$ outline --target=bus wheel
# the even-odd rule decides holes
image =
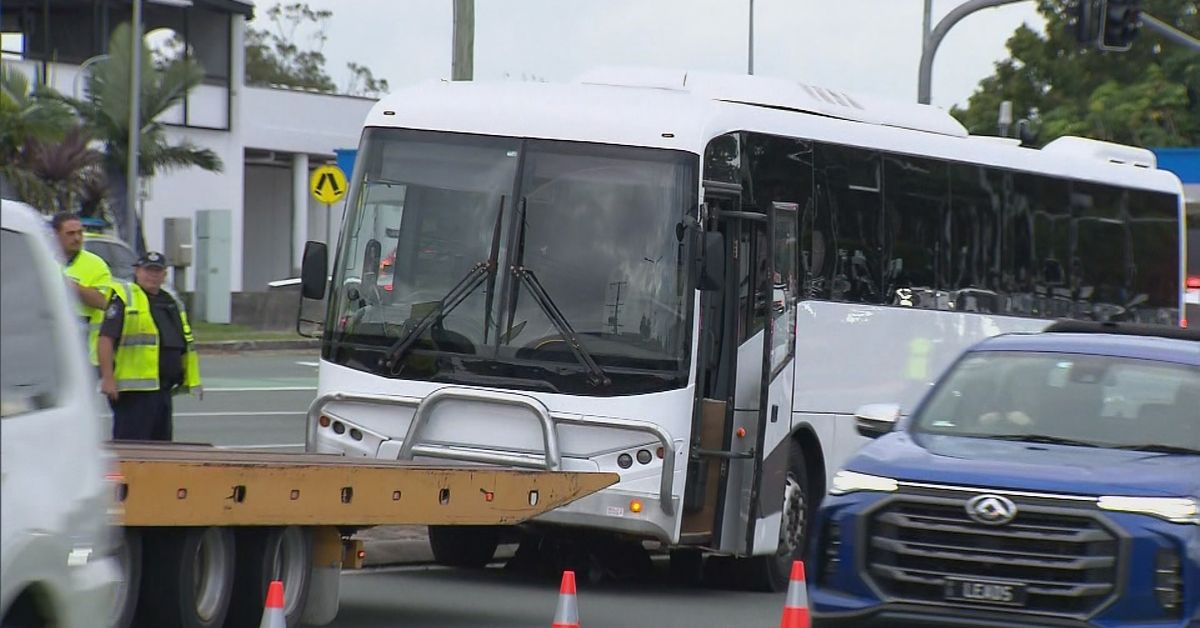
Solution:
[[[282,580],[284,591],[284,615],[288,627],[298,626],[307,600],[312,564],[312,538],[309,530],[298,526],[246,528],[237,531],[237,554],[234,585],[226,628],[258,628],[270,582],[274,580]]]
[[[219,527],[201,527],[164,530],[145,536],[143,548],[143,592],[139,600],[138,626],[177,626],[181,628],[220,628],[224,623],[229,607],[234,576],[234,534],[230,529]]]
[[[812,506],[803,450],[797,442],[791,441],[789,455],[789,466],[784,489],[778,547],[775,555],[757,556],[740,561],[745,569],[746,583],[754,590],[773,592],[787,590],[792,562],[803,557]]]
[[[431,548],[435,561],[440,564],[455,567],[478,568],[484,567],[492,560],[500,540],[499,529],[493,526],[429,526],[428,533]]]
[[[121,573],[120,581],[114,589],[108,624],[109,628],[129,628],[132,624],[137,607],[142,577],[142,540],[141,531],[136,528],[119,528],[116,533],[118,537],[118,545],[115,552]]]

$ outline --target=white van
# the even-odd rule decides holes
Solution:
[[[94,628],[106,622],[119,581],[112,522],[113,493],[106,476],[115,467],[103,444],[105,435],[94,374],[86,358],[85,344],[73,301],[63,278],[57,247],[43,219],[26,205],[4,199],[0,204],[0,628]]]

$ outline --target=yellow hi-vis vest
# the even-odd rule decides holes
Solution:
[[[160,389],[159,374],[159,333],[152,316],[148,297],[142,288],[135,283],[117,283],[115,292],[125,305],[123,327],[115,358],[114,378],[118,391],[154,391]],[[185,343],[183,358],[183,374],[184,380],[181,390],[186,391],[200,386],[199,360],[194,348],[194,339],[183,306],[177,302],[179,310]]]
[[[100,290],[104,295],[106,301],[110,298],[112,290],[112,277],[108,265],[98,255],[82,249],[65,269],[65,274],[83,286]],[[89,357],[92,366],[98,365],[97,343],[100,329],[104,316],[104,309],[91,307],[79,301],[78,308],[80,316],[88,320],[88,334],[87,338]]]

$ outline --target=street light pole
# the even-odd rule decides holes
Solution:
[[[983,9],[1021,2],[1027,0],[968,0],[950,11],[937,25],[932,31],[927,32],[922,48],[918,81],[918,102],[922,104],[929,104],[931,100],[931,79],[933,58],[939,45],[947,33],[955,24],[968,15]]]
[[[139,168],[140,108],[141,60],[142,42],[141,38],[142,22],[142,0],[132,0],[130,91],[130,107],[127,174],[127,195],[126,222],[130,243],[140,256],[143,252],[140,240],[137,236],[137,202],[138,198]]]
[[[749,18],[748,41],[748,74],[753,75],[754,73],[754,0],[749,0]]]

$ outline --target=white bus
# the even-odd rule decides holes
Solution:
[[[737,557],[738,572],[764,590],[784,587],[791,558],[802,553],[808,519],[834,471],[861,443],[852,413],[864,402],[893,400],[908,408],[960,350],[983,337],[1007,331],[1040,329],[1059,316],[1178,324],[1183,292],[1183,186],[1145,150],[1076,138],[1057,139],[1038,151],[996,138],[972,137],[947,113],[921,105],[885,103],[783,80],[651,70],[596,70],[574,83],[440,83],[402,90],[378,102],[366,120],[332,272],[316,400],[309,413],[308,449],[359,456],[617,472],[619,484],[538,518],[539,524],[661,541],[686,571],[703,552]],[[435,555],[448,564],[483,564],[496,548],[495,530],[431,529]],[[307,298],[325,297],[327,251],[310,242],[303,271]]]

